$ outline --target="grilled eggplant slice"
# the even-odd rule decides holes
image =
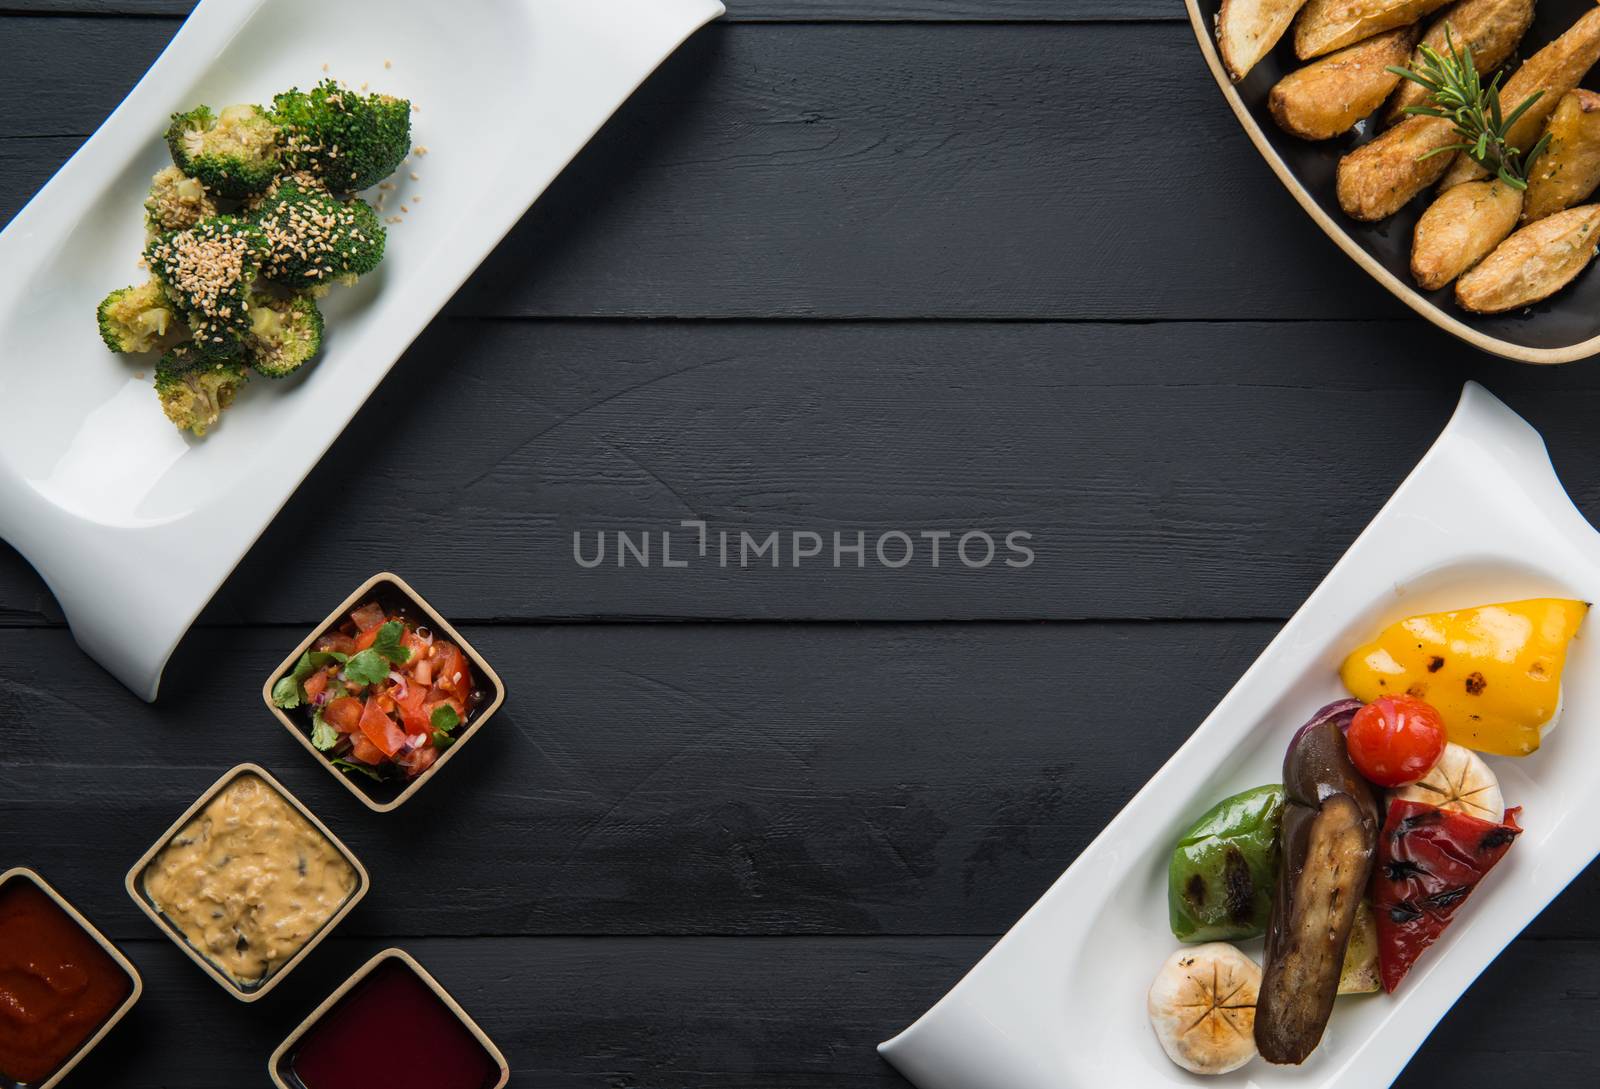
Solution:
[[[1261,1057],[1276,1064],[1301,1064],[1320,1042],[1337,994],[1347,945],[1373,869],[1380,823],[1376,800],[1348,756],[1342,727],[1359,704],[1343,701],[1319,712],[1292,740],[1284,765],[1285,802],[1282,823],[1278,888],[1265,950],[1266,962],[1253,1030]]]

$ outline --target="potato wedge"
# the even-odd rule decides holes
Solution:
[[[1600,7],[1590,9],[1560,36],[1527,60],[1506,82],[1500,95],[1503,111],[1508,115],[1530,95],[1541,92],[1540,97],[1508,132],[1508,144],[1525,152],[1532,148],[1561,98],[1574,88],[1600,57]],[[1458,155],[1441,183],[1441,189],[1486,176],[1488,172],[1463,153]]]
[[[1499,313],[1524,307],[1552,295],[1571,282],[1592,261],[1600,234],[1600,205],[1588,204],[1556,213],[1516,231],[1478,265],[1456,281],[1455,300],[1465,309],[1479,313]]]
[[[1310,0],[1303,10],[1295,27],[1295,51],[1300,59],[1307,60],[1329,53],[1391,29],[1412,24],[1446,4],[1450,0]]]
[[[1412,276],[1423,290],[1436,290],[1445,286],[1482,260],[1513,232],[1523,205],[1523,193],[1496,178],[1465,183],[1446,191],[1423,213],[1415,228],[1411,264]]]
[[[1525,222],[1534,222],[1586,200],[1600,185],[1600,94],[1581,88],[1566,93],[1558,104],[1547,125],[1550,143],[1531,168],[1522,217]]]
[[[1424,160],[1422,156],[1455,143],[1458,138],[1449,119],[1422,116],[1412,117],[1344,156],[1338,164],[1337,193],[1340,204],[1346,214],[1363,221],[1377,221],[1392,215],[1440,177],[1450,164],[1450,154],[1434,154]]]
[[[1420,41],[1442,53],[1445,49],[1445,28],[1449,25],[1452,41],[1457,47],[1470,46],[1475,67],[1481,75],[1487,75],[1510,59],[1531,25],[1535,9],[1534,0],[1462,0],[1441,13]],[[1385,121],[1392,125],[1404,119],[1406,107],[1426,105],[1429,96],[1426,89],[1411,80],[1403,80],[1385,110]],[[1418,53],[1404,64],[1415,71],[1422,60]]]
[[[1242,80],[1259,61],[1274,48],[1307,0],[1223,0],[1217,17],[1216,32],[1220,54],[1224,65],[1235,82]]]
[[[1309,140],[1324,140],[1344,133],[1377,109],[1390,94],[1402,78],[1386,70],[1386,66],[1406,64],[1417,38],[1417,27],[1402,27],[1373,37],[1317,60],[1285,77],[1273,87],[1268,100],[1269,109],[1278,125],[1290,134]]]

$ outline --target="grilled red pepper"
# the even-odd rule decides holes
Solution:
[[[1458,812],[1443,810],[1425,803],[1397,799],[1391,802],[1378,846],[1378,864],[1373,881],[1381,976],[1385,990],[1392,993],[1422,953],[1438,938],[1477,883],[1501,859],[1521,830],[1516,823],[1517,809],[1507,810],[1504,823],[1496,824]]]

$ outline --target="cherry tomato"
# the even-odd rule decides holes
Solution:
[[[1408,695],[1378,698],[1356,712],[1347,735],[1348,752],[1357,769],[1372,783],[1386,787],[1397,787],[1416,782],[1428,773],[1443,753],[1447,739],[1441,716],[1430,704]]]

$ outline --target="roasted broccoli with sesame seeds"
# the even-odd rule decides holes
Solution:
[[[267,242],[261,230],[244,219],[223,215],[204,219],[191,228],[162,235],[147,245],[145,256],[148,266],[186,322],[196,342],[220,348],[237,347],[250,330],[249,303],[251,290],[267,252]]]
[[[222,412],[231,405],[237,392],[249,378],[244,364],[234,359],[219,358],[189,345],[180,345],[165,355],[155,368],[155,387],[164,412],[178,428],[202,437],[216,424]]]
[[[278,175],[266,189],[243,200],[240,205],[240,214],[254,216],[261,212],[266,206],[274,201],[285,186],[293,186],[306,192],[321,193],[328,192],[327,188],[318,177],[307,171],[287,171]]]
[[[282,129],[283,157],[290,169],[306,170],[318,175],[333,192],[350,192],[370,187],[390,175],[406,157],[410,147],[411,102],[378,93],[363,95],[329,79],[307,92],[296,88],[275,97],[272,114]]]
[[[174,114],[165,137],[174,162],[183,173],[197,179],[220,196],[237,200],[267,188],[281,168],[279,127],[265,111],[255,105],[233,105],[216,114],[204,105],[182,114]]]
[[[282,378],[294,373],[317,354],[321,347],[324,328],[322,316],[313,299],[305,295],[278,297],[258,292],[251,299],[251,330],[245,340],[245,358],[251,367],[266,377]]]
[[[286,181],[252,218],[266,239],[268,253],[262,264],[263,277],[296,290],[318,290],[336,283],[349,283],[375,268],[381,262],[386,244],[386,231],[372,207],[356,197],[343,202],[325,191],[307,189]]]
[[[114,290],[103,299],[97,309],[98,325],[101,337],[111,351],[119,353],[139,353],[153,351],[170,335],[174,335],[180,330],[181,323],[173,305],[158,282],[151,280],[143,284]]]
[[[151,234],[187,229],[202,219],[218,214],[217,205],[202,182],[185,174],[176,166],[168,166],[153,176],[150,190],[145,202],[146,224]]]

